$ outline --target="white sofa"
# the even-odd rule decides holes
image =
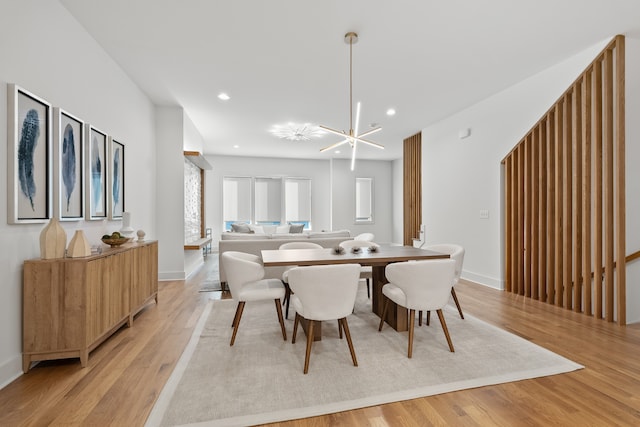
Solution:
[[[254,254],[261,257],[261,251],[264,249],[279,249],[280,245],[288,242],[299,241],[307,241],[319,244],[324,247],[329,248],[337,246],[340,242],[352,239],[349,229],[340,231],[318,232],[313,232],[278,234],[235,233],[231,232],[223,233],[218,244],[218,250],[220,282],[224,285],[226,282],[226,277],[221,259],[221,255],[226,251],[236,251]],[[267,267],[265,270],[265,278],[281,278],[284,267]]]

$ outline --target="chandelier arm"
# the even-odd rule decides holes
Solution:
[[[347,139],[345,139],[341,141],[331,145],[324,148],[320,149],[320,152],[324,152],[330,150],[346,143],[350,141]]]
[[[355,168],[356,150],[357,145],[357,141],[354,141],[353,144],[352,153],[351,166],[350,168],[352,172]]]
[[[377,127],[361,134],[357,135],[358,138],[361,138],[372,134],[381,130],[382,130],[382,127]]]
[[[361,137],[353,137],[352,139],[355,141],[361,142],[379,149],[384,149],[384,146],[375,142],[360,138]]]
[[[350,137],[350,135],[348,133],[324,126],[325,125],[318,125],[320,128],[330,133],[332,133],[342,137]]]

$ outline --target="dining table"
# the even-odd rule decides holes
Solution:
[[[440,253],[434,251],[407,246],[388,244],[382,244],[360,249],[355,252],[345,249],[341,251],[337,248],[307,249],[261,250],[262,259],[264,267],[289,266],[303,266],[356,263],[362,266],[372,266],[372,283],[371,302],[372,310],[377,316],[382,317],[384,300],[381,288],[388,282],[385,275],[385,267],[391,263],[415,260],[425,260],[449,258],[449,254]],[[393,301],[389,301],[385,322],[398,331],[408,331],[408,317],[406,309],[397,305]]]

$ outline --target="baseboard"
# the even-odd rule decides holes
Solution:
[[[23,374],[22,367],[22,355],[19,355],[12,358],[0,365],[0,389],[5,387]]]
[[[177,271],[173,272],[159,272],[158,276],[158,280],[161,281],[186,280],[186,276],[184,271]]]
[[[470,272],[463,270],[460,278],[482,285],[499,290],[504,290],[504,281],[502,280],[493,278]]]

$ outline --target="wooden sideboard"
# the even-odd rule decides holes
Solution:
[[[107,248],[100,254],[79,258],[38,259],[24,261],[23,296],[23,372],[28,372],[33,361],[80,357],[82,367],[86,366],[89,353],[125,324],[131,326],[135,315],[147,304],[153,300],[157,303],[158,283],[158,246],[157,241],[124,244],[119,247]]]

